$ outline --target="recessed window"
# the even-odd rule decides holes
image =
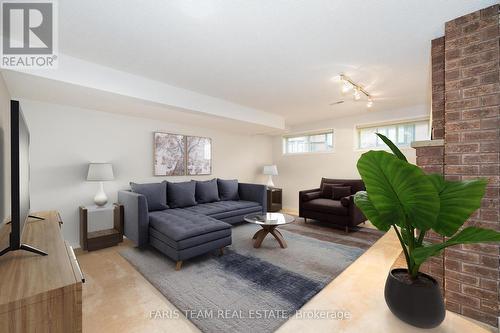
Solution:
[[[358,127],[358,149],[387,148],[385,144],[375,133],[381,133],[387,137],[399,147],[409,147],[412,141],[429,140],[429,122],[425,120],[423,121],[417,121],[392,124],[385,124],[380,126]]]
[[[310,133],[306,134],[296,135],[287,136],[283,138],[283,153],[286,154],[314,153],[325,152],[329,152],[333,151],[333,130],[326,130],[326,131]]]

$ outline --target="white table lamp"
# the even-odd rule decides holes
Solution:
[[[113,169],[111,163],[90,163],[88,168],[87,181],[99,181],[99,189],[97,193],[94,198],[94,201],[97,206],[103,206],[107,203],[108,199],[104,191],[103,181],[109,181],[114,179]]]
[[[268,177],[267,186],[270,187],[274,187],[274,182],[273,184],[272,176],[277,176],[278,174],[277,166],[275,165],[265,165],[263,169],[263,174],[270,176]]]

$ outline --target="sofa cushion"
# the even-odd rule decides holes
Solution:
[[[303,203],[303,208],[306,210],[314,211],[333,214],[334,215],[338,215],[347,216],[349,212],[347,208],[342,205],[340,201],[330,199],[318,198],[319,199],[314,199],[310,201]]]
[[[230,200],[232,201],[239,200],[238,187],[238,180],[234,179],[235,180],[229,180],[217,179],[218,188],[220,200],[225,201]]]
[[[196,181],[189,181],[187,182],[178,182],[176,183],[168,182],[167,187],[167,193],[168,205],[172,208],[179,208],[192,206],[197,204],[195,198],[195,193]]]
[[[232,211],[252,207],[260,207],[259,203],[250,201],[239,200],[237,201],[221,201],[195,205],[197,206],[188,207],[181,209],[183,210],[198,214],[208,215],[209,216],[216,214],[224,213]]]
[[[176,250],[181,250],[186,249],[205,244],[212,241],[228,237],[231,237],[231,229],[228,228],[207,233],[196,236],[190,237],[179,241],[175,241],[170,238],[162,233],[153,228],[149,228],[149,232],[151,239],[155,238],[164,243],[169,247]]]
[[[333,187],[343,186],[341,185],[343,184],[326,184],[326,183],[321,186],[320,194],[321,198],[330,199],[332,199],[333,195]]]
[[[335,200],[339,200],[344,197],[351,195],[351,186],[335,186],[333,187],[332,188],[333,196],[331,197]]]
[[[212,217],[219,220],[223,220],[239,216],[240,217],[239,222],[243,222],[244,221],[243,217],[248,214],[255,213],[262,213],[262,206],[258,205],[259,206],[254,206],[245,208],[237,209],[219,213],[210,215],[210,217]]]
[[[148,211],[154,211],[163,210],[169,208],[167,204],[167,185],[166,181],[159,183],[139,184],[130,182],[132,192],[140,194],[145,196],[147,203]]]
[[[152,212],[149,217],[150,223],[150,227],[166,236],[173,241],[177,242],[183,240],[193,237],[226,229],[230,231],[231,225],[226,223],[204,215],[191,213],[183,209],[177,209],[173,210],[168,210]]]
[[[219,201],[219,196],[217,183],[217,179],[213,179],[206,181],[196,181],[195,197],[197,203],[207,203]]]

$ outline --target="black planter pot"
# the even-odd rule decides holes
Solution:
[[[385,299],[388,306],[394,315],[403,321],[411,325],[421,328],[432,328],[437,326],[445,319],[445,309],[442,295],[436,280],[424,273],[420,273],[415,281],[411,281],[407,278],[404,278],[405,272],[407,275],[407,269],[393,269],[389,274],[385,286]]]

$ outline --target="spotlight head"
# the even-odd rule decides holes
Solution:
[[[355,101],[356,99],[356,101],[359,100],[361,98],[360,94],[359,89],[355,88],[354,91],[353,96]]]
[[[344,81],[342,87],[342,93],[346,93],[350,91],[353,87],[351,86],[353,85],[348,82],[349,81]]]

